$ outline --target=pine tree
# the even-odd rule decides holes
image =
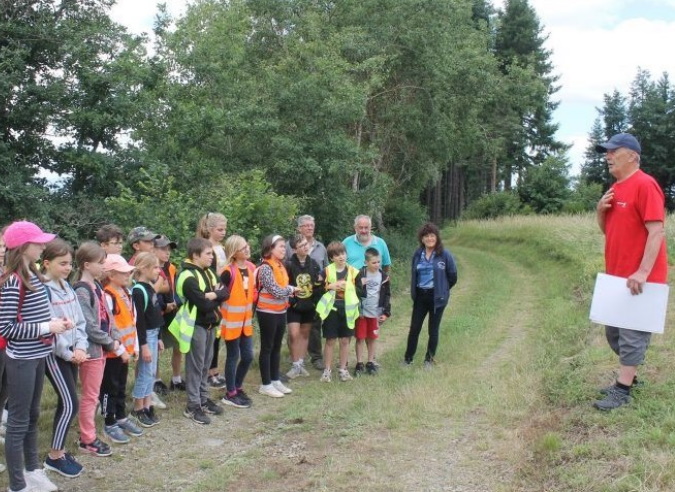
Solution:
[[[478,24],[482,23],[487,26],[490,27],[492,23],[492,18],[495,12],[493,6],[489,0],[473,0],[472,7],[472,17]]]
[[[672,189],[675,179],[675,164],[672,160],[675,156],[675,138],[670,113],[673,107],[673,91],[666,73],[657,83],[652,81],[650,72],[638,68],[638,72],[631,86],[628,107],[628,116],[631,126],[631,132],[635,134],[642,146],[641,167],[656,179],[663,189],[668,198],[669,205],[673,203],[675,193]]]
[[[519,173],[532,165],[540,165],[547,157],[567,149],[563,143],[554,138],[559,125],[553,122],[553,113],[559,103],[551,98],[560,89],[555,84],[559,77],[553,73],[553,67],[550,60],[551,52],[544,47],[546,38],[535,11],[526,0],[507,0],[504,11],[500,12],[495,44],[495,53],[503,73],[507,74],[516,68],[531,70],[534,77],[539,83],[527,104],[511,108],[519,115],[522,125],[522,131],[512,139],[505,157],[506,165],[504,171],[505,188],[510,189],[512,172]]]
[[[609,138],[614,134],[626,132],[628,129],[628,117],[626,105],[626,99],[616,88],[612,94],[603,94],[604,105],[600,112],[603,118],[605,136]]]
[[[585,151],[584,156],[585,160],[581,168],[581,180],[588,184],[595,183],[601,184],[605,190],[609,186],[610,180],[608,169],[604,155],[596,151],[596,145],[603,142],[607,139],[600,116],[598,116],[595,120],[588,139],[589,143]]]

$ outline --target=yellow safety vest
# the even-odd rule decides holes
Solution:
[[[346,264],[347,274],[344,296],[346,319],[348,328],[353,329],[355,325],[355,322],[359,315],[359,300],[355,288],[354,283],[358,270]],[[321,319],[325,320],[334,308],[334,304],[336,297],[336,291],[330,289],[322,297],[317,304],[316,311]],[[330,263],[326,269],[326,285],[337,281],[337,271],[334,263]]]
[[[197,315],[197,306],[190,306],[183,293],[183,287],[185,280],[189,277],[196,277],[200,290],[205,291],[206,285],[201,275],[195,275],[192,270],[186,269],[179,274],[176,285],[176,292],[183,303],[178,310],[174,319],[168,329],[173,336],[177,339],[180,352],[185,354],[189,352],[190,347]],[[207,275],[211,275],[214,286],[217,280],[210,271],[206,270]]]

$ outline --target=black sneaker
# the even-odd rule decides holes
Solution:
[[[248,395],[243,389],[238,389],[237,392],[237,396],[248,404],[248,406],[251,406],[253,402],[252,401],[252,400]]]
[[[202,404],[202,409],[206,414],[215,415],[220,415],[224,412],[223,408],[210,399],[207,399],[205,403]]]
[[[166,396],[168,394],[169,390],[169,389],[163,381],[159,380],[154,383],[153,387],[153,391],[157,394],[162,396]]]
[[[85,443],[78,439],[78,447],[81,452],[85,452],[101,457],[107,457],[113,455],[109,445],[103,442],[99,438],[95,438],[95,440],[90,443]]]
[[[148,417],[155,423],[152,425],[156,425],[160,423],[160,419],[156,413],[155,411],[155,407],[151,405],[148,409],[145,410]]]
[[[374,364],[376,363],[371,362],[367,362],[365,366],[365,370],[368,375],[376,375],[378,372],[378,366]]]
[[[175,384],[172,380],[169,387],[170,391],[186,391],[186,387],[185,382],[181,380],[180,382],[176,383]]]
[[[635,377],[631,386],[631,390],[643,388],[645,386],[645,382],[643,380],[639,380]],[[616,385],[613,384],[612,385],[599,389],[598,392],[602,395],[606,396],[609,392],[611,388],[612,388]]]
[[[226,393],[224,397],[222,398],[221,403],[232,406],[236,408],[249,408],[251,405],[238,394],[231,396]]]
[[[192,410],[187,407],[183,413],[183,415],[186,417],[199,424],[206,425],[210,424],[211,420],[209,416],[205,414],[201,407]]]
[[[149,428],[157,424],[148,414],[144,408],[140,410],[132,410],[131,414],[138,422],[142,427]]]
[[[354,374],[355,378],[356,377],[362,376],[365,372],[365,368],[363,363],[362,362],[358,362],[355,367]]]
[[[606,397],[602,400],[595,401],[593,405],[597,409],[606,411],[613,410],[631,402],[631,398],[629,393],[615,386],[608,390]]]

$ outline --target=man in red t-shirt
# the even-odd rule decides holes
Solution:
[[[602,196],[597,206],[597,218],[599,226],[605,235],[605,255],[606,273],[627,278],[626,285],[633,295],[640,295],[645,282],[667,283],[667,263],[664,224],[665,216],[665,202],[662,190],[653,178],[640,170],[641,146],[634,136],[626,133],[620,133],[611,137],[608,142],[595,146],[598,152],[605,153],[610,174],[616,179],[616,183]],[[605,398],[594,403],[595,407],[601,410],[612,410],[630,402],[630,391],[637,383],[637,367],[644,362],[645,355],[652,333],[606,326],[606,336],[612,350],[619,356],[620,366],[619,375],[614,385],[604,390]]]

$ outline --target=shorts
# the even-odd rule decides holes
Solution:
[[[345,309],[338,309],[336,310],[332,310],[322,324],[322,331],[324,339],[342,338],[351,337],[354,335],[354,331],[347,326]]]
[[[613,351],[619,356],[620,364],[626,366],[638,366],[644,363],[646,351],[649,345],[652,333],[640,331],[606,326],[606,337],[609,344]]]
[[[164,349],[167,349],[177,347],[177,341],[174,335],[166,328],[162,328],[160,332],[160,338],[164,345]]]
[[[356,319],[355,330],[355,336],[357,340],[370,339],[375,340],[379,338],[379,322],[378,318],[364,317],[360,317]]]
[[[314,322],[316,311],[301,312],[297,311],[292,308],[287,308],[287,324],[291,323],[310,324]]]

